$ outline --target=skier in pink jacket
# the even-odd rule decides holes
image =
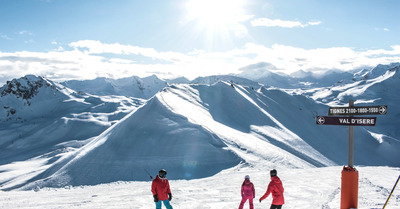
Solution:
[[[239,206],[239,209],[243,209],[243,207],[246,201],[249,200],[249,203],[250,209],[254,209],[253,202],[253,198],[255,198],[255,191],[253,183],[250,180],[250,178],[247,174],[241,188],[241,194],[242,198],[241,202]]]

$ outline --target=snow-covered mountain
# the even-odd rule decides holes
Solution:
[[[0,103],[1,107],[0,114],[0,121],[11,120],[19,120],[28,119],[34,117],[41,117],[43,114],[50,113],[54,110],[49,108],[51,105],[60,101],[68,99],[68,97],[63,90],[50,81],[42,78],[31,75],[29,75],[19,79],[15,79],[9,82],[0,89],[0,94],[1,98]]]
[[[190,80],[184,77],[177,77],[179,78],[171,79],[165,79],[166,82],[170,84],[186,84],[190,83]]]
[[[309,167],[313,165],[335,165],[332,161],[320,154],[258,106],[263,104],[255,100],[257,91],[239,86],[233,88],[227,83],[219,83],[213,86],[197,85],[181,85],[168,87],[151,99],[143,106],[130,114],[121,121],[104,132],[81,149],[65,155],[49,167],[41,174],[29,180],[26,188],[41,186],[91,185],[122,180],[147,180],[149,177],[146,171],[154,171],[161,167],[174,171],[173,179],[188,179],[199,178],[214,175],[220,171],[237,165],[241,162],[252,164],[279,164],[290,167],[297,168]],[[295,155],[279,147],[294,150]],[[268,131],[272,131],[280,136],[268,135]],[[263,102],[271,102],[268,97],[263,97]],[[268,140],[274,142],[277,146],[271,144]],[[47,161],[55,161],[48,157]]]
[[[303,95],[307,95],[316,101],[323,103],[329,106],[347,106],[350,99],[354,100],[356,106],[365,106],[388,105],[388,113],[384,116],[378,116],[377,122],[379,126],[368,128],[370,134],[376,138],[378,142],[383,143],[383,142],[392,143],[392,141],[400,141],[400,123],[399,119],[400,113],[398,106],[400,100],[400,96],[398,92],[400,92],[400,63],[387,65],[386,66],[380,65],[375,68],[373,68],[362,74],[362,79],[360,79],[359,74],[355,74],[354,81],[331,87],[317,88],[300,93]]]
[[[353,78],[353,72],[348,72],[336,70],[331,70],[326,72],[322,74],[316,74],[311,72],[307,72],[300,70],[289,75],[274,72],[277,68],[268,63],[261,62],[259,63],[247,66],[240,69],[241,72],[237,76],[249,79],[260,83],[269,86],[286,89],[303,88],[310,89],[318,87],[325,87],[334,85],[347,81],[351,81]]]
[[[213,85],[221,81],[226,82],[228,82],[233,88],[234,86],[235,85],[239,85],[243,86],[252,87],[253,89],[257,89],[263,86],[263,85],[259,83],[252,80],[236,76],[230,75],[217,75],[215,76],[199,77],[190,82],[191,84],[208,85]]]
[[[62,82],[61,84],[76,91],[86,92],[91,94],[104,96],[105,95],[117,95],[137,98],[148,99],[156,94],[160,90],[168,85],[167,81],[161,80],[157,76],[153,75],[148,77],[142,78],[136,76],[118,79],[101,78],[97,78],[93,80],[82,80],[84,81],[73,80]],[[183,78],[178,78],[180,79],[170,81],[188,82]]]
[[[348,99],[359,100],[359,103],[364,103],[364,104],[380,102],[387,102],[394,105],[397,103],[399,97],[397,93],[400,87],[399,83],[400,73],[399,71],[400,67],[400,63],[397,63],[389,65],[379,65],[376,67],[368,70],[364,70],[354,73],[353,78],[344,82],[340,82],[333,86],[328,86],[320,88],[307,89],[298,93],[312,97],[316,101],[330,105],[343,105],[348,103]]]
[[[97,136],[109,127],[114,124],[130,112],[142,104],[143,100],[127,98],[120,96],[104,96],[102,97],[83,93],[79,93],[44,78],[29,75],[22,78],[12,80],[0,88],[0,180],[1,184],[12,179],[18,182],[20,178],[12,172],[6,173],[8,164],[27,161],[34,159],[40,159],[51,156],[55,159],[58,154],[80,148],[91,140],[91,138]],[[28,169],[24,171],[34,176],[41,170],[32,169]]]
[[[19,154],[12,155],[15,149],[9,138],[0,139],[2,160],[0,166],[0,186],[5,190],[20,188],[26,189],[45,186],[58,187],[69,185],[93,185],[118,181],[149,180],[149,173],[153,174],[162,167],[172,172],[169,179],[195,179],[211,176],[230,168],[239,166],[255,168],[270,167],[285,169],[311,169],[315,167],[342,165],[347,163],[347,147],[348,127],[319,126],[315,125],[316,115],[327,115],[329,106],[344,106],[350,98],[356,100],[356,105],[374,105],[381,104],[390,106],[386,116],[378,116],[377,127],[355,128],[355,163],[359,165],[399,167],[400,147],[399,118],[399,111],[396,107],[400,99],[397,94],[400,84],[398,65],[389,65],[356,74],[347,81],[324,88],[282,90],[261,85],[257,82],[232,76],[215,76],[197,79],[190,84],[179,84],[167,86],[153,96],[137,109],[140,102],[130,104],[131,112],[123,118],[119,117],[112,123],[102,127],[104,131],[91,136],[70,137],[58,130],[72,121],[73,116],[96,118],[92,110],[107,104],[103,97],[76,92],[57,84],[42,85],[34,98],[41,98],[60,93],[59,99],[51,104],[57,108],[59,115],[53,113],[34,123],[43,124],[46,120],[52,126],[34,125],[26,119],[24,127],[18,127],[14,120],[23,121],[17,113],[25,110],[20,110],[11,105],[4,105],[11,93],[6,93],[2,96],[3,114],[14,118],[3,121],[5,128],[0,130],[3,136],[32,128],[29,133],[35,135],[36,139],[45,134],[43,141],[50,141],[48,145],[43,143],[33,146],[32,150],[25,147],[30,147],[28,133],[20,136],[19,144],[29,155],[18,159]],[[20,94],[13,94],[20,105],[32,108],[37,102],[29,98],[30,107]],[[83,134],[90,128],[83,122],[69,129],[68,133],[76,131]],[[133,99],[117,97],[127,99],[114,106],[117,110]],[[63,152],[55,152],[51,155],[44,155],[59,146],[63,146]],[[1,88],[5,92],[12,92],[16,85]],[[86,139],[82,147],[75,146],[78,139]],[[49,88],[50,93],[40,96],[43,88]],[[25,164],[32,166],[28,171],[20,168]],[[17,109],[16,113],[11,115],[10,108]],[[50,120],[52,115],[56,118],[55,122]],[[4,150],[9,150],[7,155],[2,154]],[[46,127],[47,131],[35,127]],[[71,104],[66,109],[64,104]],[[76,107],[83,106],[85,110]],[[41,150],[44,145],[46,151]]]

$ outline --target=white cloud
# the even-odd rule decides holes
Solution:
[[[70,46],[78,50],[82,50],[88,54],[103,54],[108,53],[120,55],[139,55],[150,58],[155,59],[172,62],[184,61],[191,58],[185,54],[174,52],[159,52],[152,48],[145,48],[136,46],[126,45],[122,45],[118,43],[110,44],[101,43],[100,41],[88,40],[84,40],[71,43]]]
[[[385,50],[383,49],[377,50],[357,51],[351,48],[347,47],[315,48],[317,49],[305,49],[282,45],[274,45],[270,48],[263,46],[250,44],[246,47],[249,53],[258,54],[254,61],[270,63],[289,74],[300,69],[307,71],[317,71],[334,69],[345,70],[351,70],[367,66],[375,66],[379,64],[387,64],[393,62],[399,62],[400,58],[400,48],[398,45],[392,46],[392,50]]]
[[[312,25],[310,26],[319,25],[323,22],[319,21],[311,21],[306,24],[307,25]]]
[[[6,35],[0,33],[0,37],[3,39],[8,40],[13,40],[11,38]]]
[[[334,69],[349,70],[367,66],[375,66],[379,64],[387,64],[391,62],[400,62],[400,45],[394,45],[388,50],[384,49],[366,50],[362,51],[346,47],[340,47],[305,49],[291,46],[275,45],[268,47],[248,42],[244,47],[227,51],[215,52],[210,52],[202,50],[197,50],[185,53],[168,51],[163,53],[152,48],[145,48],[136,46],[117,44],[107,44],[97,41],[85,40],[71,43],[72,48],[47,52],[29,52],[25,51],[9,53],[0,52],[0,84],[4,84],[8,80],[30,74],[45,76],[56,81],[60,81],[72,79],[92,79],[99,76],[114,78],[126,77],[135,75],[142,77],[157,74],[161,77],[185,76],[190,79],[200,76],[235,73],[240,73],[239,69],[252,64],[264,62],[273,65],[276,69],[289,74],[300,69],[307,71],[317,71]]]
[[[299,27],[303,28],[305,27],[318,25],[322,23],[321,21],[311,21],[306,23],[302,23],[298,21],[292,21],[276,19],[262,18],[252,19],[251,24],[252,26],[256,26],[275,27],[292,28]]]
[[[27,44],[35,43],[36,42],[32,39],[28,39],[30,40],[25,40],[24,43]]]
[[[34,34],[32,32],[25,30],[23,30],[17,33],[20,35],[26,35],[31,36]]]
[[[374,30],[377,31],[382,31],[389,32],[392,31],[388,28],[382,28],[374,27]]]

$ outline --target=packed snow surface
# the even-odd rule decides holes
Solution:
[[[155,209],[151,189],[151,180],[138,182],[118,182],[93,186],[87,186],[56,188],[44,188],[35,190],[21,191],[0,192],[0,208],[9,209],[50,209],[54,208],[63,209],[96,209],[100,208],[119,209]],[[256,194],[254,201],[254,209],[269,208],[272,200],[270,196],[260,204],[258,200],[265,192],[269,181],[269,170],[273,167],[260,167],[254,168],[241,166],[225,170],[211,177],[191,180],[169,180],[173,197],[171,203],[174,209],[225,209],[238,208],[241,199],[240,188],[245,175],[249,175],[255,186]],[[283,181],[285,202],[283,209],[307,209],[312,208],[335,209],[340,208],[341,167],[334,167],[299,169],[278,169],[278,175]],[[358,167],[359,173],[359,192],[358,209],[375,209],[382,208],[388,197],[400,172],[400,168],[380,167]],[[400,191],[398,187],[394,192],[387,205],[387,209],[400,208]],[[169,170],[168,176],[175,176],[174,170]],[[248,202],[244,208],[249,209]]]

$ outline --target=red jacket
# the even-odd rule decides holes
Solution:
[[[171,193],[170,187],[169,184],[168,179],[162,179],[157,175],[155,179],[152,182],[152,187],[151,192],[152,190],[153,196],[156,195],[157,195],[158,200],[163,201],[168,199],[168,194]]]
[[[253,183],[252,182],[251,183],[249,179],[245,179],[245,180],[242,185],[241,189],[241,193],[242,197],[250,199],[250,198],[254,198],[255,194],[255,191]]]
[[[284,190],[281,180],[277,176],[273,176],[272,178],[271,176],[271,181],[268,186],[266,193],[259,199],[262,200],[263,200],[267,198],[270,193],[272,193],[272,197],[273,199],[272,204],[275,205],[283,205],[284,203],[284,198],[283,194]]]

